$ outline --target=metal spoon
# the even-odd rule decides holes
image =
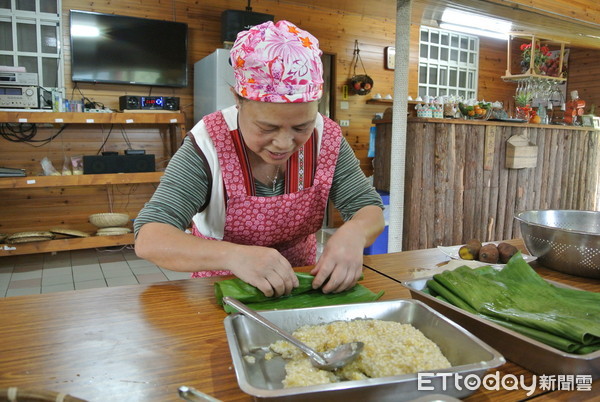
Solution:
[[[178,390],[178,394],[182,399],[193,402],[221,402],[221,400],[215,398],[196,389],[192,387],[186,386],[180,386]]]
[[[353,342],[343,344],[322,354],[317,352],[287,332],[254,311],[241,302],[233,298],[227,296],[222,299],[224,303],[230,305],[249,318],[255,321],[276,333],[297,347],[309,357],[313,365],[318,368],[324,370],[333,371],[346,365],[356,358],[360,353],[365,345],[361,342]]]

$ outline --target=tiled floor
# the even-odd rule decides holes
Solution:
[[[5,257],[0,257],[0,297],[7,297],[21,295],[47,293],[61,291],[136,284],[141,283],[148,283],[189,278],[190,274],[171,271],[159,267],[145,260],[138,258],[131,247],[123,248],[114,248],[79,250]]]
[[[166,270],[136,256],[132,246],[111,248],[79,250],[27,255],[0,257],[0,298],[14,296],[93,288],[157,282],[190,278],[190,274]],[[323,229],[317,235],[317,256],[321,253],[324,244],[335,229]]]

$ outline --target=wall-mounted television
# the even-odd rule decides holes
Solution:
[[[188,83],[187,44],[187,24],[183,23],[74,10],[70,10],[71,68],[71,78],[73,82],[109,83],[173,87],[186,87]]]

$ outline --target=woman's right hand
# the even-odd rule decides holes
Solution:
[[[298,280],[289,262],[276,249],[258,246],[241,245],[224,241],[205,239],[187,234],[171,225],[151,222],[142,226],[136,238],[135,249],[138,256],[166,269],[182,272],[192,272],[206,270],[228,270],[244,281],[256,287],[268,297],[290,294],[294,287],[298,287]]]
[[[268,297],[287,295],[291,293],[293,289],[299,285],[298,280],[288,260],[279,253],[276,249],[258,246],[246,246],[240,245],[231,256],[227,269],[233,273],[239,278],[245,282],[256,287]]]

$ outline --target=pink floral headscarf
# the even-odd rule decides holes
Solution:
[[[314,36],[284,19],[275,23],[269,21],[253,27],[248,30],[238,33],[237,38],[231,50],[230,55],[236,81],[235,88],[236,92],[243,97],[251,100],[278,103],[307,102],[318,100],[322,97],[323,83],[323,68],[320,56],[322,53],[318,46],[318,41]]]

